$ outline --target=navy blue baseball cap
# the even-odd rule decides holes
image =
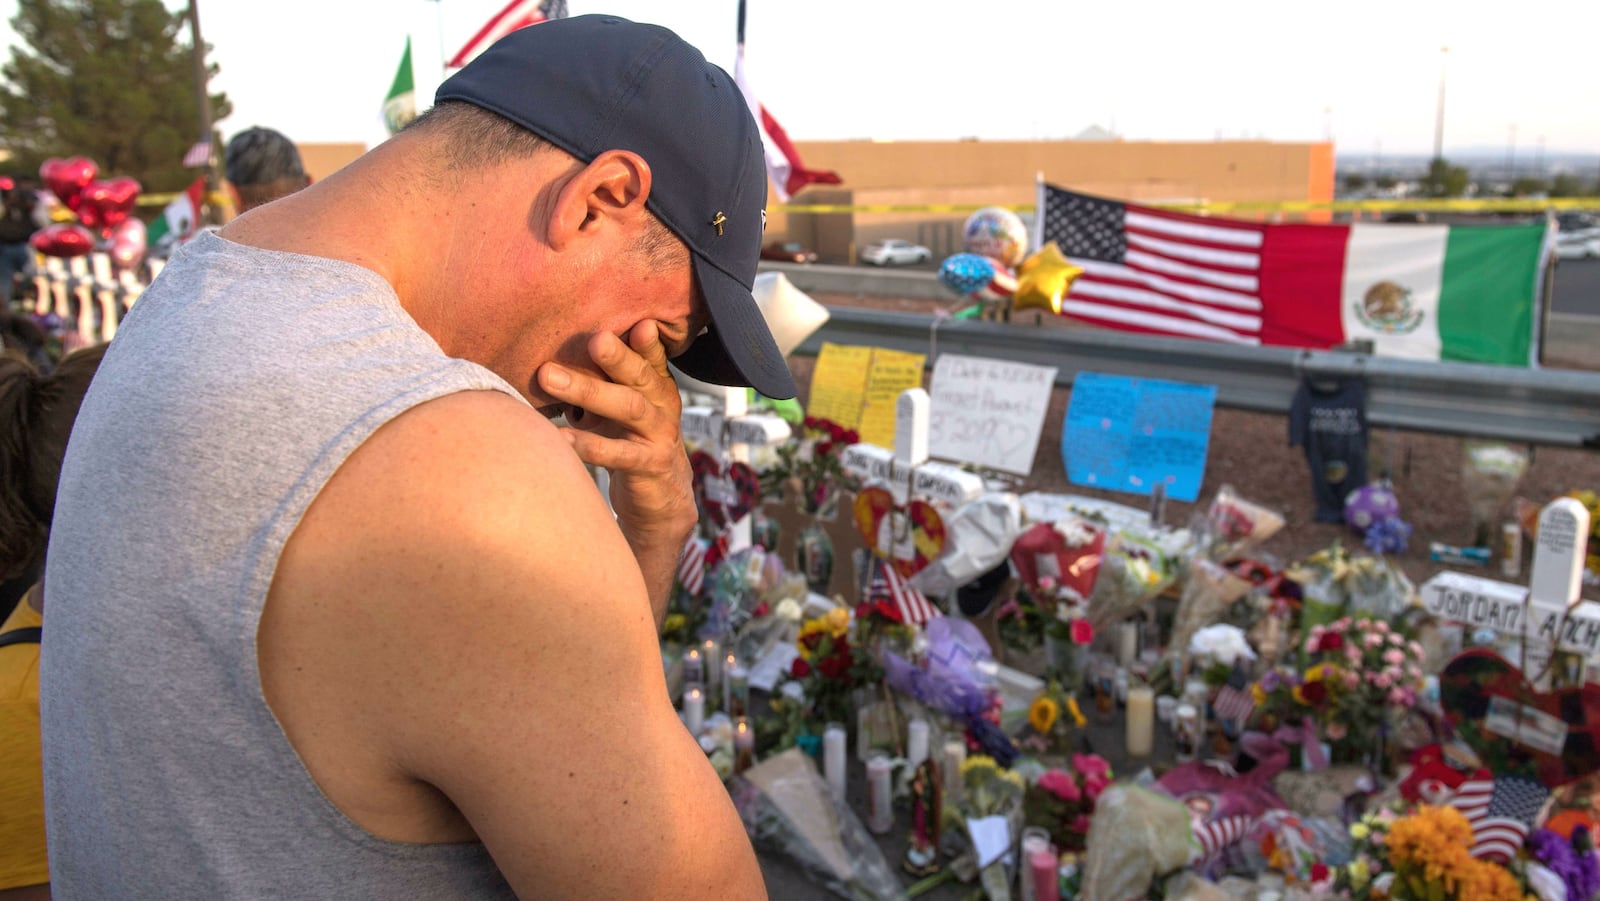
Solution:
[[[690,248],[694,275],[711,314],[709,330],[671,362],[689,376],[714,384],[751,386],[765,396],[784,400],[796,395],[795,383],[752,295],[764,228],[767,181],[760,135],[739,88],[727,73],[670,30],[613,16],[588,15],[549,21],[516,30],[498,41],[439,87],[434,101],[462,101],[489,110],[536,134],[585,163],[613,148],[638,153],[654,174],[647,207]]]

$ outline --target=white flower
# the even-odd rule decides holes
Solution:
[[[797,600],[790,598],[785,598],[777,604],[772,614],[782,621],[800,622],[802,618],[802,609]]]
[[[1530,861],[1527,866],[1527,877],[1529,886],[1541,901],[1567,901],[1567,890],[1562,877],[1540,863]]]
[[[1228,624],[1216,624],[1198,630],[1191,639],[1188,650],[1191,654],[1208,657],[1223,665],[1232,666],[1241,657],[1248,660],[1256,660],[1256,654],[1248,642],[1244,630]]]
[[[1063,540],[1068,547],[1083,547],[1092,543],[1098,535],[1098,528],[1088,521],[1076,516],[1071,516],[1058,520],[1054,524],[1054,529],[1062,536]]]

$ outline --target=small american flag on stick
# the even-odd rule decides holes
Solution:
[[[921,625],[942,614],[927,598],[909,584],[893,565],[882,558],[874,556],[872,560],[872,573],[867,592],[869,601],[885,600],[898,612],[902,621],[909,625]]]

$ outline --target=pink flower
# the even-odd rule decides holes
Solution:
[[[1364,637],[1363,644],[1369,649],[1383,646],[1383,636],[1369,633]]]
[[[1085,619],[1073,620],[1070,629],[1070,637],[1073,642],[1080,645],[1089,645],[1094,639],[1094,629],[1091,623]]]
[[[1388,636],[1388,641],[1390,645],[1397,646],[1404,646],[1406,642],[1402,634],[1396,633],[1390,633]]]
[[[1397,687],[1391,689],[1388,695],[1388,703],[1393,706],[1403,706],[1409,703],[1407,696],[1408,692],[1401,688]]]
[[[1056,581],[1053,577],[1047,576],[1043,576],[1039,578],[1038,586],[1041,590],[1047,592],[1052,591],[1056,586]]]
[[[1086,815],[1079,815],[1070,824],[1069,829],[1074,833],[1086,835],[1090,827],[1090,818]]]
[[[1084,777],[1083,789],[1085,794],[1091,803],[1096,802],[1101,794],[1110,784],[1109,778],[1098,776]]]
[[[1351,620],[1347,617],[1337,620],[1328,626],[1328,630],[1342,632],[1348,630],[1351,624]]]
[[[1418,666],[1411,664],[1406,667],[1406,674],[1408,678],[1413,681],[1421,680],[1423,676],[1422,670]]]
[[[1407,650],[1412,657],[1417,658],[1423,658],[1425,651],[1418,641],[1411,641],[1407,646]]]
[[[1098,755],[1074,753],[1071,758],[1071,766],[1075,772],[1086,778],[1093,777],[1108,779],[1110,775],[1110,766],[1108,761]]]
[[[1381,620],[1372,621],[1372,627],[1379,633],[1387,634],[1390,630],[1389,624],[1385,621]]]
[[[1371,680],[1374,686],[1380,689],[1388,689],[1391,685],[1393,681],[1387,671],[1374,675]]]
[[[1349,690],[1353,690],[1359,687],[1361,679],[1360,673],[1356,671],[1348,671],[1344,673],[1342,681],[1345,689]]]
[[[1039,777],[1038,782],[1039,787],[1052,793],[1063,801],[1074,802],[1080,800],[1082,794],[1076,781],[1067,773],[1058,769],[1051,769]]]
[[[1395,666],[1402,664],[1405,660],[1405,655],[1401,650],[1392,648],[1383,652],[1382,658],[1385,663]]]
[[[1332,721],[1326,726],[1325,733],[1325,737],[1332,741],[1339,741],[1346,737],[1348,733],[1348,728],[1345,723],[1338,721]]]
[[[1362,652],[1353,644],[1346,646],[1344,655],[1348,663],[1354,665],[1359,663],[1362,658]]]

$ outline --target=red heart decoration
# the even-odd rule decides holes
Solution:
[[[95,241],[93,235],[80,225],[73,223],[56,223],[39,230],[30,239],[30,245],[39,252],[49,256],[67,258],[85,255],[93,250]]]
[[[78,214],[84,225],[92,229],[99,229],[107,233],[127,220],[142,188],[134,178],[120,177],[109,180],[92,182],[82,193]]]
[[[67,159],[50,158],[41,165],[40,174],[47,187],[70,209],[77,213],[83,191],[95,178],[98,173],[97,164],[83,157],[72,157]]]
[[[1441,703],[1449,722],[1496,774],[1521,771],[1534,776],[1547,787],[1556,788],[1600,770],[1600,685],[1588,684],[1543,692],[1533,690],[1521,670],[1490,650],[1475,648],[1455,656],[1440,676]],[[1496,713],[1507,713],[1520,714],[1521,729],[1543,738],[1515,741],[1491,729]],[[1565,729],[1565,735],[1538,727],[1543,723],[1556,724]]]
[[[759,478],[753,468],[743,462],[734,462],[724,468],[718,459],[703,451],[696,451],[691,456],[691,467],[693,472],[696,498],[712,520],[720,527],[726,527],[742,519],[753,511],[759,498]]]
[[[891,541],[892,551],[888,558],[901,575],[908,578],[925,568],[942,553],[946,540],[946,531],[938,509],[923,500],[913,500],[905,509],[897,508],[892,493],[882,486],[867,486],[857,494],[854,510],[856,526],[869,548],[883,557],[881,537],[886,526],[905,534],[900,541]],[[900,518],[909,517],[909,523]]]
[[[1092,538],[1077,546],[1070,545],[1060,529],[1049,523],[1037,523],[1024,532],[1013,545],[1011,559],[1024,583],[1030,586],[1038,586],[1042,577],[1049,576],[1062,588],[1070,590],[1086,601],[1090,597],[1098,574],[1098,568],[1104,553],[1106,538],[1105,531],[1082,520],[1077,520],[1093,528]]]

